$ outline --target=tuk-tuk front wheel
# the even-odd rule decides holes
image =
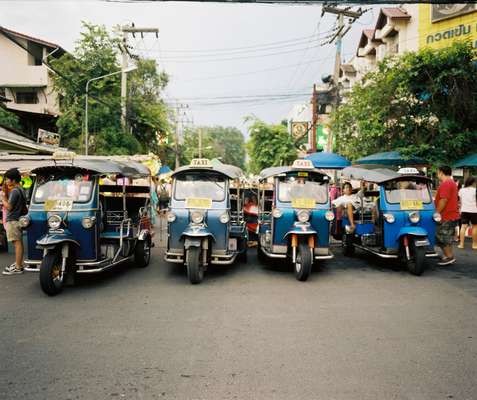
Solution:
[[[200,247],[190,247],[187,251],[186,257],[187,265],[187,272],[189,280],[191,284],[197,284],[202,282],[204,275],[204,270],[200,263],[200,251],[201,251]]]
[[[134,255],[134,260],[137,267],[142,268],[149,266],[151,255],[151,237],[147,237],[143,240],[138,240],[136,244]]]
[[[410,259],[407,258],[405,249],[403,244],[402,250],[405,263],[406,267],[409,272],[414,275],[419,276],[422,274],[425,268],[425,263],[426,259],[425,254],[425,247],[416,246],[415,241],[417,239],[410,239],[408,244],[410,253]]]
[[[312,252],[310,248],[306,242],[304,243],[300,243],[298,247],[297,252],[295,266],[295,275],[297,280],[302,281],[306,281],[311,273],[313,263]]]
[[[53,296],[58,294],[62,291],[65,280],[66,270],[63,274],[62,269],[62,261],[61,252],[58,248],[47,253],[43,259],[40,266],[40,284],[43,291],[49,296]]]

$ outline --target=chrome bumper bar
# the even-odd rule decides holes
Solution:
[[[237,253],[230,255],[226,255],[212,254],[211,257],[210,264],[215,265],[229,265],[233,264],[235,260],[239,253]],[[184,263],[184,254],[176,253],[166,252],[164,258],[166,262],[182,264]]]

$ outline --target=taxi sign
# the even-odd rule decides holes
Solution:
[[[44,206],[44,210],[48,212],[49,211],[71,211],[73,205],[73,201],[70,199],[59,199],[55,200],[45,200]]]
[[[71,160],[75,158],[76,154],[75,152],[71,151],[55,151],[52,156],[53,159],[56,160]]]
[[[199,158],[195,159],[192,159],[191,162],[190,166],[192,167],[203,168],[211,168],[213,167],[209,159],[203,158]]]
[[[419,175],[419,171],[415,168],[411,167],[406,167],[404,168],[400,168],[398,171],[399,174],[406,175]]]
[[[403,210],[422,210],[423,208],[423,204],[422,200],[401,200],[400,203],[400,209]]]
[[[310,198],[292,198],[292,206],[293,208],[302,209],[314,209],[316,204],[314,199]]]
[[[186,203],[185,207],[187,208],[202,209],[208,209],[212,208],[212,199],[208,198],[186,198]]]
[[[313,164],[310,160],[298,159],[294,161],[292,165],[292,168],[297,169],[312,169],[314,168]]]

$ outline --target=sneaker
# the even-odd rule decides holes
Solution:
[[[443,257],[442,260],[437,263],[438,265],[442,266],[446,266],[452,264],[456,262],[456,260],[455,258],[451,258]]]
[[[22,274],[24,271],[23,267],[21,268],[17,268],[16,264],[14,263],[7,267],[6,267],[2,273],[4,274],[2,275],[9,275]]]

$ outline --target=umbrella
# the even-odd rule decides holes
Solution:
[[[477,153],[470,155],[460,160],[453,166],[454,168],[473,167],[477,167]]]
[[[313,162],[314,168],[327,169],[342,169],[346,167],[351,165],[350,161],[349,161],[341,155],[330,152],[317,152],[309,155],[304,158]]]
[[[373,154],[360,159],[356,161],[356,164],[361,165],[366,165],[364,164],[373,165],[401,166],[410,165],[425,165],[429,164],[423,159],[418,157],[413,157],[405,158],[397,151],[392,151],[390,152],[385,152]]]
[[[172,172],[171,168],[166,165],[162,166],[161,166],[157,174],[157,175],[161,175],[170,173]]]

